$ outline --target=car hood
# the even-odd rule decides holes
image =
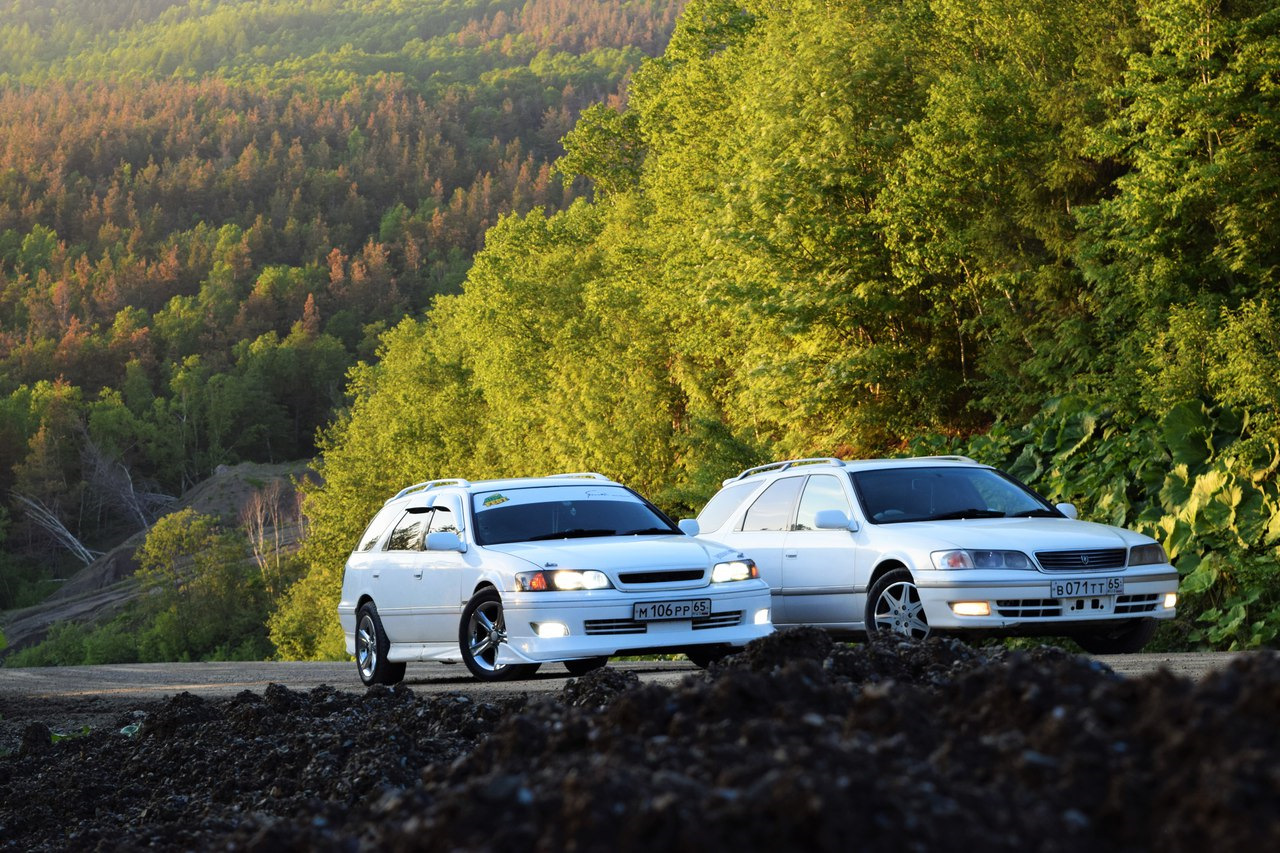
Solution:
[[[888,537],[901,537],[918,545],[929,543],[929,548],[949,548],[1036,551],[1055,550],[1094,549],[1126,547],[1153,542],[1149,537],[1113,526],[1064,518],[996,518],[917,522],[878,526]]]
[[[664,535],[598,537],[525,543],[513,543],[485,546],[488,550],[508,554],[525,560],[539,568],[594,569],[609,573],[634,568],[657,569],[706,568],[716,561],[737,556],[739,552],[714,543],[706,543],[682,534]]]

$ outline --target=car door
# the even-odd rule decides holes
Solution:
[[[426,557],[422,550],[423,539],[432,511],[427,507],[411,507],[396,522],[386,544],[381,567],[372,582],[376,606],[388,638],[395,643],[421,643],[427,628],[427,601],[423,579]]]
[[[856,553],[854,534],[847,530],[818,529],[815,523],[816,514],[822,510],[838,510],[851,518],[851,499],[848,478],[829,474],[815,474],[808,477],[800,494],[794,522],[786,534],[782,557],[782,585],[784,593],[787,623],[851,628],[862,621],[862,606],[856,583],[855,565]]]
[[[761,492],[745,513],[740,527],[728,535],[717,534],[717,539],[741,551],[755,561],[761,575],[770,585],[772,594],[771,617],[774,624],[783,624],[787,620],[783,590],[783,544],[792,519],[796,501],[804,480],[803,475],[777,479]]]
[[[474,574],[468,563],[468,555],[455,550],[423,550],[423,572],[420,580],[422,589],[421,595],[426,606],[424,642],[457,642],[460,616],[465,602],[463,587],[464,574]],[[443,496],[435,501],[426,534],[437,532],[454,532],[460,539],[464,539],[462,507],[459,500],[452,496]]]

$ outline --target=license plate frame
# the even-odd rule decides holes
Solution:
[[[704,598],[702,599],[688,599],[640,602],[633,603],[633,620],[641,622],[685,620],[711,616],[712,599]]]
[[[1050,582],[1050,597],[1060,599],[1111,596],[1124,594],[1125,582],[1122,576],[1109,576],[1094,578],[1081,578],[1054,580]]]

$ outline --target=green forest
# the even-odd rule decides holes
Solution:
[[[1168,648],[1276,646],[1280,608],[1280,6],[1256,0],[824,0],[690,0],[676,20],[677,4],[546,3],[139,3],[108,40],[8,3],[4,76],[0,173],[0,302],[5,486],[58,512],[86,537],[112,522],[83,461],[98,453],[172,494],[224,461],[314,457],[324,485],[305,488],[306,537],[292,567],[296,579],[265,607],[272,654],[302,658],[342,656],[335,609],[343,559],[375,508],[408,481],[595,469],[637,487],[674,515],[693,514],[724,478],[752,464],[796,456],[962,452],[1003,467],[1088,517],[1156,535],[1184,576],[1179,619],[1156,638]],[[6,536],[28,549],[39,539],[13,505]],[[428,35],[446,17],[450,38]]]

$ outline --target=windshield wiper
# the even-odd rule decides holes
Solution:
[[[618,533],[617,535],[667,535],[679,532],[664,528],[651,527],[631,530]]]
[[[591,529],[579,528],[529,537],[523,541],[536,541],[556,539],[584,538],[616,535],[617,531],[613,529]]]
[[[1060,513],[1055,511],[1043,508],[1036,508],[1008,514],[1008,517],[1015,518],[1046,517],[1059,517]]]
[[[1001,511],[976,508],[968,508],[931,516],[925,520],[935,521],[973,518],[974,519],[997,518],[1004,518],[1006,514]]]

